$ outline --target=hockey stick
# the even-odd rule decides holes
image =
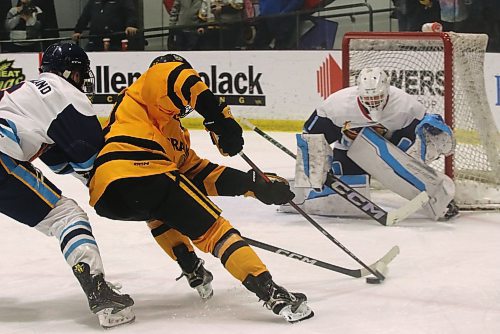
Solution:
[[[349,276],[359,278],[370,275],[370,272],[364,268],[356,269],[349,269],[315,259],[304,255],[271,245],[252,239],[246,237],[242,237],[249,245],[296,260],[304,263],[313,265]],[[378,270],[377,268],[385,267],[398,255],[400,250],[398,246],[395,246],[381,258],[369,266],[373,271]]]
[[[420,208],[429,201],[429,197],[425,191],[422,192],[414,198],[398,209],[392,210],[388,212],[354,189],[344,182],[329,170],[325,184],[334,191],[370,217],[382,225],[387,226],[393,225],[405,219]],[[241,118],[242,123],[260,135],[294,159],[297,159],[296,155],[273,138],[244,118]]]
[[[356,256],[348,249],[313,219],[295,203],[291,200],[287,202],[289,204],[324,235],[331,241],[344,251],[347,254],[377,278],[382,282],[385,278],[378,270],[374,270],[368,266]],[[242,151],[240,151],[239,154],[252,168],[257,173],[267,182],[271,182],[268,176]]]

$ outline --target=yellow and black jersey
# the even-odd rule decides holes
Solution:
[[[206,119],[215,120],[222,117],[223,106],[220,105],[217,99],[200,78],[197,72],[188,65],[178,62],[158,63],[149,69],[135,82],[121,93],[105,127],[105,145],[96,158],[90,184],[90,204],[94,205],[109,184],[118,178],[137,177],[159,174],[187,167],[196,167],[195,164],[200,164],[201,159],[187,159],[191,155],[189,131],[181,126],[179,114],[187,109],[194,109]],[[194,166],[184,166],[187,160]]]

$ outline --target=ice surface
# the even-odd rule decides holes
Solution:
[[[279,284],[292,291],[304,292],[316,314],[313,319],[291,325],[262,307],[255,296],[248,292],[225,271],[218,260],[207,254],[203,254],[207,267],[214,275],[214,297],[207,302],[202,302],[195,291],[189,288],[185,280],[175,281],[181,270],[157,246],[144,223],[110,221],[97,216],[88,205],[88,195],[80,182],[70,176],[56,176],[46,171],[46,176],[61,187],[66,195],[77,200],[89,214],[104,261],[108,280],[122,282],[124,292],[130,293],[135,300],[136,323],[113,329],[113,333],[291,333],[384,333],[460,333],[500,333],[500,214],[488,212],[465,212],[451,223],[439,223],[416,216],[393,227],[384,227],[369,219],[343,219],[313,216],[323,227],[367,264],[374,262],[394,245],[400,245],[401,253],[390,265],[387,280],[381,285],[367,285],[364,279],[357,279],[256,249]],[[82,291],[60,253],[57,241],[2,216],[0,227],[2,238],[0,245],[0,333],[102,333],[96,318],[89,311]],[[215,202],[224,210],[224,216],[246,236],[334,264],[355,269],[360,266],[299,215],[278,213],[275,208],[248,198],[215,198]],[[294,161],[253,132],[245,132],[245,153],[265,171],[272,171],[287,177],[293,177]],[[245,170],[250,169],[240,157],[225,158],[219,155],[205,131],[192,131],[193,146],[200,155],[221,163]],[[294,135],[289,133],[270,133],[289,148],[294,148]],[[398,198],[385,198],[384,205],[397,203]]]

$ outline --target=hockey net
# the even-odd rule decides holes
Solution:
[[[355,32],[345,34],[343,42],[343,87],[355,85],[358,74],[365,67],[379,66],[387,72],[393,85],[416,97],[427,108],[428,112],[441,114],[453,129],[457,143],[454,155],[434,162],[432,166],[442,170],[456,182],[456,200],[461,208],[476,209],[500,209],[500,136],[487,101],[484,79],[483,65],[488,37],[482,34],[434,33],[389,33]]]

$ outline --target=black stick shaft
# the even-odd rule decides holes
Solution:
[[[372,269],[362,261],[341,243],[329,233],[296,204],[292,201],[287,202],[298,212],[324,235],[331,241],[344,251],[347,254],[367,270],[379,279],[384,280],[385,278],[382,274]],[[249,158],[242,151],[238,154],[267,182],[271,182],[265,173],[261,171],[259,167]]]
[[[362,276],[361,270],[357,269],[350,269],[342,267],[315,259],[311,257],[307,256],[288,250],[281,248],[252,239],[246,237],[242,238],[250,245],[267,251],[287,257],[304,263],[316,266],[352,277],[358,278]]]
[[[295,159],[296,159],[296,154],[295,154],[287,148],[273,138],[271,137],[260,129],[256,127],[254,127],[253,130],[263,137],[290,156]]]

